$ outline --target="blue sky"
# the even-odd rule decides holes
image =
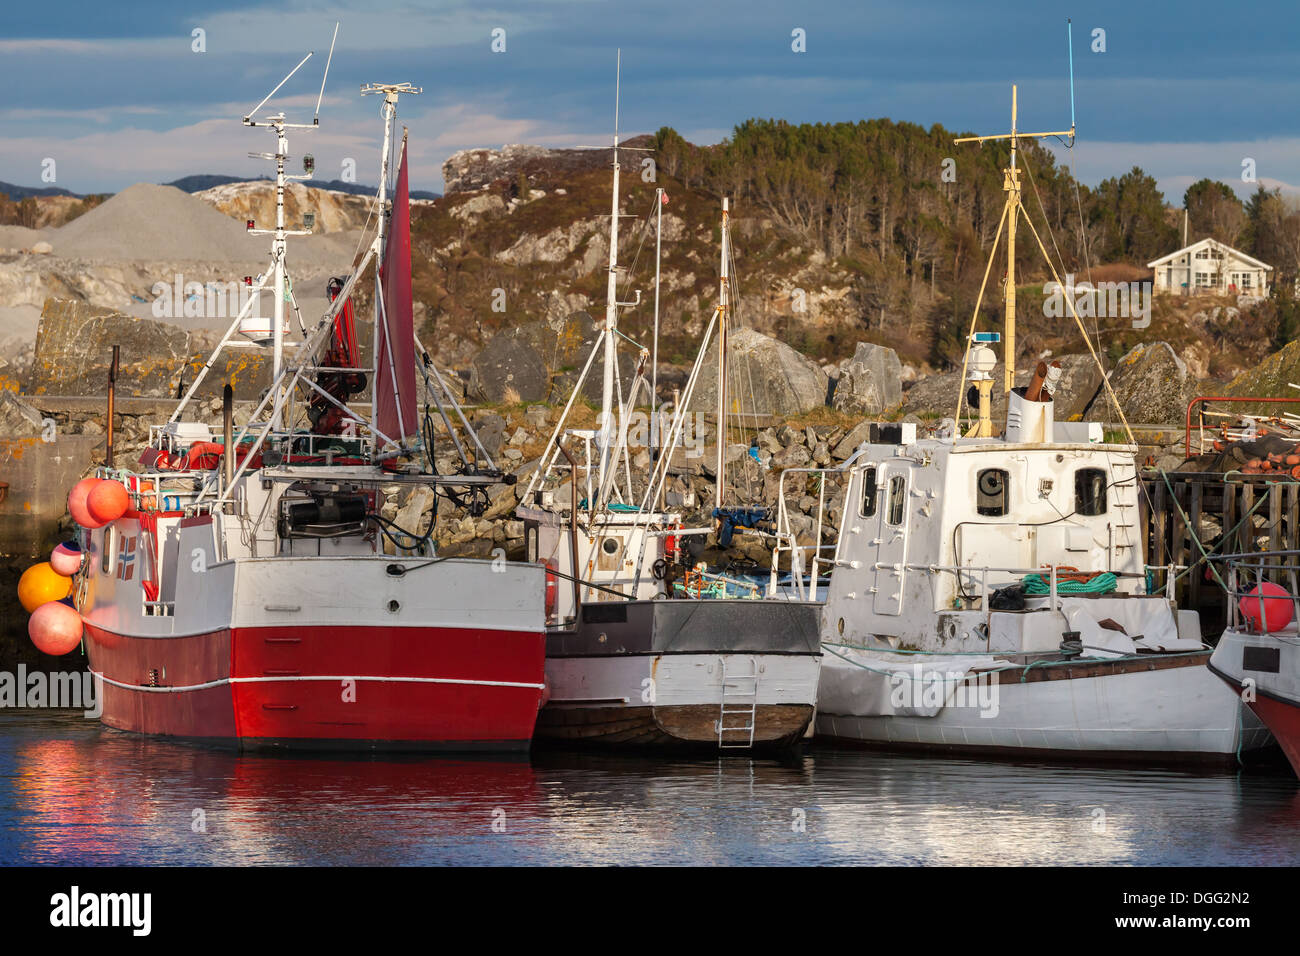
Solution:
[[[1169,201],[1179,202],[1187,183],[1208,175],[1243,190],[1242,161],[1253,158],[1258,181],[1300,194],[1300,35],[1294,3],[996,2],[925,0],[905,2],[677,0],[452,0],[438,3],[293,0],[278,4],[146,0],[118,5],[72,0],[59,5],[10,5],[0,50],[0,180],[40,186],[43,159],[54,158],[58,185],[77,192],[116,190],[138,181],[164,181],[193,172],[259,175],[265,168],[245,154],[271,148],[270,134],[242,129],[238,120],[310,49],[318,53],[276,98],[292,118],[310,119],[335,19],[342,22],[319,130],[290,140],[292,153],[313,152],[322,178],[336,178],[346,157],[357,160],[359,181],[375,181],[378,101],[357,95],[364,81],[413,82],[425,93],[402,101],[401,120],[411,128],[412,187],[441,190],[441,162],[456,149],[521,142],[560,146],[606,142],[612,127],[615,48],[623,48],[622,128],[630,134],[672,125],[694,142],[716,142],[751,115],[815,123],[883,116],[956,130],[1001,131],[1008,125],[1010,83],[1019,83],[1021,127],[1056,130],[1069,125],[1065,20],[1072,16],[1079,142],[1072,158],[1081,180],[1091,184],[1138,164],[1156,176]],[[793,53],[791,31],[806,32],[806,53]],[[505,29],[505,53],[490,50],[495,28]],[[191,51],[195,28],[205,30],[206,52]],[[1105,52],[1092,52],[1095,29],[1105,30]]]

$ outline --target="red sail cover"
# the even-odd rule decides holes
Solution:
[[[410,224],[406,140],[404,136],[381,274],[384,306],[377,331],[376,346],[378,351],[377,378],[375,383],[376,425],[384,435],[399,441],[417,432],[414,339],[412,300]]]

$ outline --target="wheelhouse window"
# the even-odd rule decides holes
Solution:
[[[1075,514],[1083,516],[1097,516],[1107,513],[1107,491],[1106,474],[1102,469],[1086,468],[1075,472]]]
[[[862,474],[862,494],[860,504],[860,517],[873,517],[876,513],[879,490],[877,482],[877,472],[875,466],[870,466],[863,469]]]
[[[887,523],[892,526],[902,525],[905,513],[906,491],[906,480],[902,475],[890,478],[888,508],[886,519]]]
[[[1008,514],[1008,474],[1004,469],[982,469],[977,476],[976,512],[982,516],[997,517]]]

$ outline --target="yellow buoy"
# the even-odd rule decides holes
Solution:
[[[29,614],[46,602],[62,600],[71,593],[73,584],[71,578],[57,573],[48,562],[42,562],[27,569],[21,576],[18,587],[18,595],[21,604]]]

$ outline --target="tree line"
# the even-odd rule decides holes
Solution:
[[[850,123],[793,124],[778,120],[751,119],[735,127],[732,137],[715,146],[697,147],[666,126],[653,137],[660,169],[687,185],[754,204],[783,233],[816,249],[855,275],[865,326],[931,339],[940,353],[950,354],[961,314],[967,322],[1005,202],[1003,170],[1009,165],[1010,147],[1006,141],[955,145],[956,132],[881,118]],[[1124,263],[1139,267],[1180,247],[1185,207],[1189,242],[1210,235],[1275,266],[1275,285],[1300,273],[1300,210],[1279,193],[1259,187],[1245,203],[1225,184],[1205,179],[1187,189],[1181,209],[1168,204],[1153,178],[1138,167],[1091,188],[1079,182],[1040,140],[1019,141],[1022,202],[1058,269],[1078,274],[1102,264]],[[1017,250],[1017,269],[1027,282],[1046,277],[1037,245],[1024,229]]]

